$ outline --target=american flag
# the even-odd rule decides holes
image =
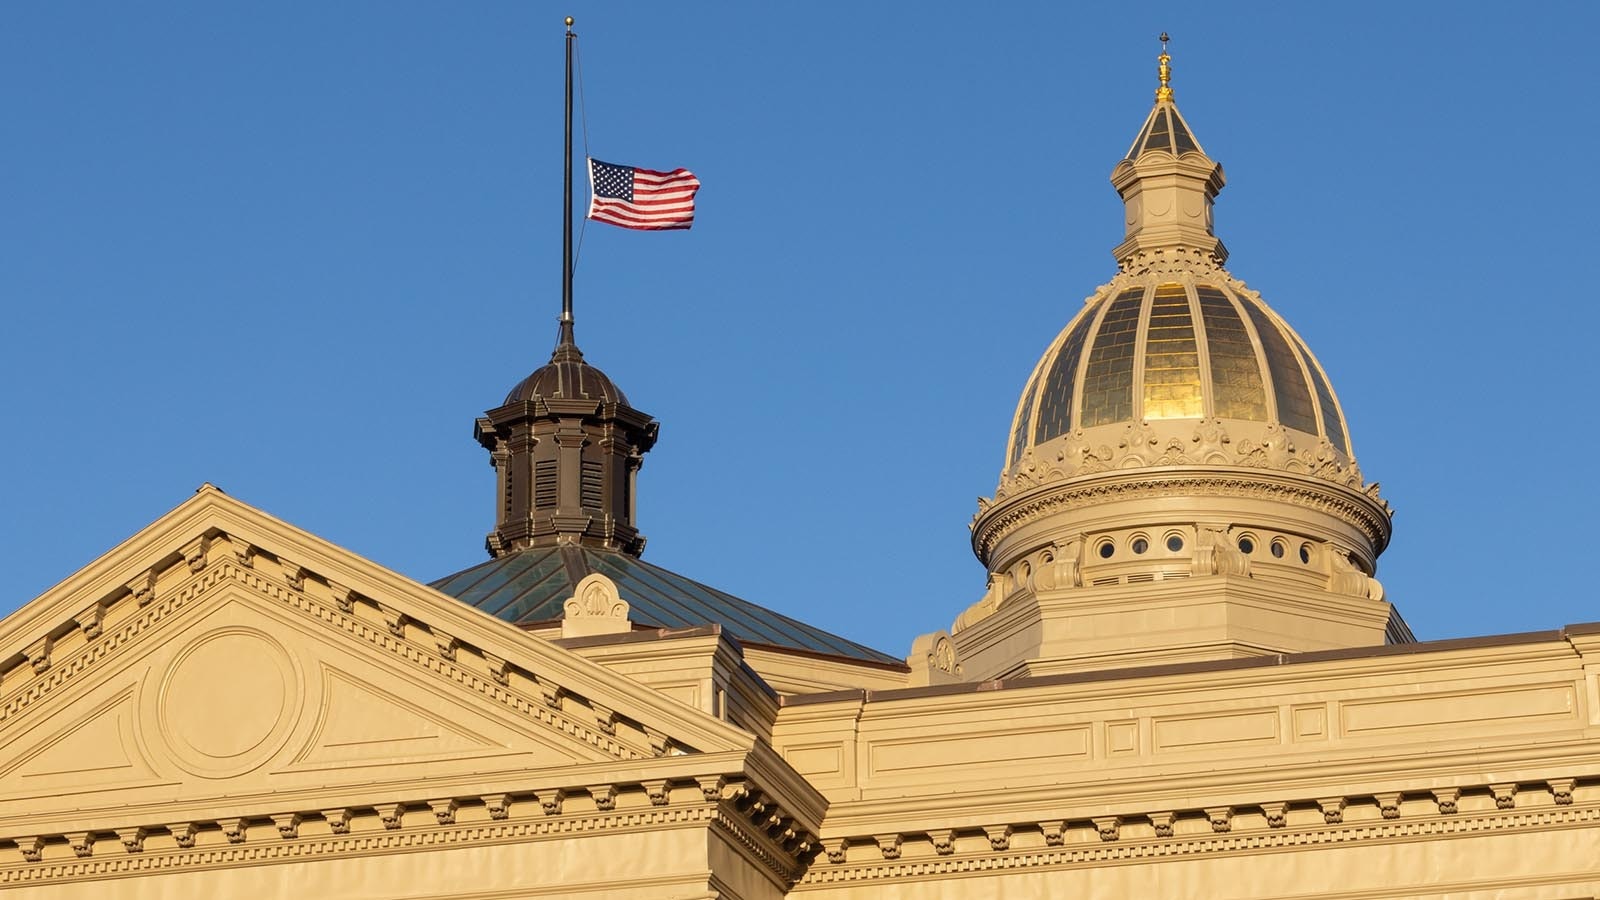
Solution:
[[[688,229],[694,220],[694,197],[701,184],[692,173],[682,168],[664,172],[607,163],[590,158],[589,163],[592,192],[588,218],[636,230],[663,230]]]

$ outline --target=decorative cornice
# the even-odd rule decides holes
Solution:
[[[972,524],[972,545],[975,553],[986,565],[998,541],[1017,528],[1069,509],[1130,500],[1182,496],[1228,496],[1285,502],[1329,514],[1354,525],[1369,538],[1376,554],[1386,546],[1390,533],[1390,512],[1386,504],[1375,497],[1375,489],[1365,493],[1332,483],[1294,475],[1237,468],[1165,465],[1143,469],[1106,471],[1079,477],[1046,480],[1029,489],[992,502],[980,500],[980,510]]]
[[[1600,801],[1574,805],[1573,790],[1579,779],[1562,778],[1545,781],[1554,805],[1517,810],[1515,785],[1480,785],[1427,790],[1387,791],[1291,801],[1278,800],[1229,806],[1169,810],[955,828],[934,827],[913,831],[824,837],[828,863],[814,865],[800,881],[804,885],[913,879],[989,871],[1082,866],[1146,859],[1168,859],[1212,853],[1474,834],[1510,829],[1588,827],[1600,824]],[[1493,796],[1496,808],[1479,813],[1459,812],[1458,800],[1463,793]],[[1292,807],[1320,811],[1321,824],[1288,825],[1287,813]],[[1434,803],[1436,813],[1403,815],[1401,802],[1407,798]],[[1181,818],[1206,822],[1211,833],[1178,834],[1173,824]],[[1358,804],[1378,808],[1378,817],[1346,822],[1345,810]],[[849,861],[849,849],[878,846],[882,858]],[[1259,812],[1262,825],[1241,826],[1240,814]],[[1042,836],[1019,846],[1010,836],[1027,832]],[[1149,837],[1130,838],[1129,825],[1141,823]],[[931,852],[905,853],[911,844],[929,844]],[[963,853],[959,834],[974,838]]]
[[[778,802],[744,775],[711,775],[660,781],[530,787],[484,795],[390,799],[323,810],[272,811],[176,823],[149,823],[65,834],[25,835],[0,841],[15,846],[18,855],[0,865],[0,885],[94,879],[147,872],[250,865],[315,857],[364,856],[470,843],[503,843],[567,838],[591,831],[632,831],[701,824],[718,829],[785,885],[794,883],[821,847],[816,836],[796,822]],[[74,858],[43,860],[44,847],[64,843],[71,846]],[[147,852],[147,837],[170,834],[176,847]],[[620,795],[644,793],[650,806],[616,803]],[[489,819],[461,823],[461,810],[482,810]],[[327,833],[307,834],[306,822],[325,822]],[[120,850],[96,852],[96,847],[116,847]],[[561,803],[572,798],[585,799],[582,803]]]

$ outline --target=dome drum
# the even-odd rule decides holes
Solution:
[[[1311,547],[1306,555],[1320,555],[1322,547],[1341,554],[1359,569],[1370,574],[1390,535],[1387,507],[1364,492],[1294,476],[1242,469],[1172,467],[1108,473],[1042,485],[986,507],[973,524],[973,551],[991,572],[1009,572],[1043,549],[1082,543],[1085,566],[1107,561],[1136,563],[1149,572],[1161,571],[1162,563],[1189,565],[1203,531],[1253,535],[1262,552],[1271,555],[1273,540],[1282,540],[1283,556],[1273,558],[1297,561],[1302,545]],[[1119,548],[1104,557],[1094,549],[1109,538]],[[1145,547],[1132,546],[1136,536],[1143,536]],[[1168,546],[1168,538],[1178,536],[1178,546]]]

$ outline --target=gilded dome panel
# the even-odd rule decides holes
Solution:
[[[1311,376],[1319,404],[1323,432],[1334,447],[1347,455],[1351,454],[1346,430],[1341,414],[1326,378],[1319,364],[1301,339],[1291,329],[1290,332],[1307,363],[1307,368]]]
[[[1037,415],[1036,442],[1052,439],[1068,432],[1072,426],[1072,415],[1077,394],[1076,387],[1082,353],[1089,333],[1094,329],[1096,315],[1104,306],[1087,307],[1069,328],[1066,338],[1060,344],[1053,363],[1049,366]]]
[[[1196,287],[1196,294],[1199,301],[1208,354],[1214,411],[1217,417],[1268,421],[1268,409],[1259,360],[1240,314],[1235,306],[1219,288],[1203,284]]]
[[[1186,291],[1182,284],[1170,283],[1157,285],[1146,331],[1143,370],[1143,418],[1148,419],[1199,418],[1204,414],[1199,354],[1194,323]]]
[[[1088,427],[1131,420],[1133,411],[1133,382],[1135,355],[1144,289],[1125,290],[1110,306],[1097,331],[1083,376],[1081,426]]]
[[[1299,357],[1273,319],[1258,302],[1241,297],[1241,302],[1254,325],[1264,353],[1277,409],[1277,418],[1284,426],[1314,435],[1319,433],[1315,410]]]

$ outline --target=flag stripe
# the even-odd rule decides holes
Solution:
[[[693,222],[692,216],[636,216],[622,211],[610,209],[599,209],[592,212],[590,217],[596,220],[610,222],[614,224],[624,222],[635,224],[667,224],[680,223],[686,226]]]
[[[686,169],[677,169],[667,172],[636,168],[601,162],[591,158],[589,162],[591,186],[591,203],[587,218],[637,230],[677,230],[689,228],[694,218],[695,195],[700,186],[698,179]]]

